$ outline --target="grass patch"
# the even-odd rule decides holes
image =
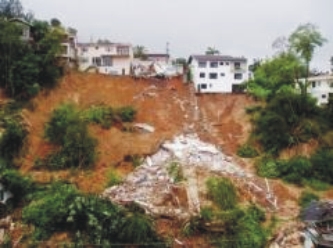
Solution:
[[[123,181],[122,178],[119,174],[115,169],[112,168],[108,170],[107,175],[107,183],[106,187],[112,187],[112,186],[120,184]]]

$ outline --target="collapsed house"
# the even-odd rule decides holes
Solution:
[[[134,78],[154,78],[167,79],[181,75],[181,71],[179,70],[177,66],[165,63],[153,61],[134,60],[132,63],[131,68],[132,74]]]
[[[333,247],[333,201],[313,201],[302,211],[301,216],[302,220],[306,223],[305,236],[305,247],[312,247],[311,243],[315,244],[318,247]]]
[[[231,157],[227,156],[214,145],[202,141],[194,134],[189,135],[181,135],[176,137],[172,140],[162,143],[158,151],[154,154],[146,158],[141,165],[136,168],[132,173],[127,176],[121,184],[113,186],[104,191],[103,196],[115,203],[125,205],[134,202],[139,205],[145,210],[147,214],[157,217],[166,217],[181,220],[186,220],[191,216],[200,214],[202,202],[203,188],[205,181],[199,179],[201,172],[208,173],[211,175],[227,175],[243,181],[246,188],[259,194],[261,199],[269,196],[276,203],[274,195],[270,192],[256,185],[253,181],[250,174],[246,173]]]

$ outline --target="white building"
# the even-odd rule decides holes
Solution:
[[[227,93],[234,92],[239,90],[240,86],[244,81],[248,80],[248,74],[247,59],[243,57],[238,58],[238,57],[215,55],[191,55],[188,62],[190,67],[191,72],[192,80],[195,86],[196,92],[207,93]]]
[[[71,68],[72,67],[74,67],[77,61],[76,51],[77,47],[77,42],[76,35],[68,32],[65,32],[63,35],[63,39],[61,43],[61,54],[57,57],[61,58],[64,63]]]
[[[318,75],[320,76],[316,76],[310,77],[308,79],[307,88],[307,92],[313,97],[317,100],[317,104],[319,105],[323,105],[328,103],[330,97],[333,97],[333,75]],[[304,84],[307,80],[303,78],[298,80],[300,82]]]
[[[117,75],[129,75],[130,71],[131,63],[133,59],[133,50],[131,44],[117,43],[101,43],[103,44],[95,43],[80,43],[77,47],[77,52],[79,64],[79,70],[84,71],[88,70],[91,68],[95,68],[99,73]]]

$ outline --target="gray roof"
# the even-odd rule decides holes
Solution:
[[[301,216],[301,217],[304,221],[311,222],[315,222],[324,221],[328,219],[333,219],[333,201],[322,201],[324,202],[318,201],[313,201],[302,211]]]
[[[200,62],[217,62],[222,61],[239,62],[247,62],[247,59],[244,57],[234,57],[226,55],[191,55],[189,59],[189,63],[190,62],[194,59]]]

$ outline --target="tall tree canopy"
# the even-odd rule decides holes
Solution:
[[[313,57],[314,51],[316,47],[320,47],[327,41],[318,30],[317,26],[313,24],[309,23],[298,26],[297,28],[290,36],[289,38],[290,48],[303,59],[306,65],[307,71],[307,77],[309,73],[309,71],[310,63]]]
[[[20,1],[18,0],[0,0],[0,17],[9,19],[12,18],[23,18],[25,14],[24,13],[23,7]]]

